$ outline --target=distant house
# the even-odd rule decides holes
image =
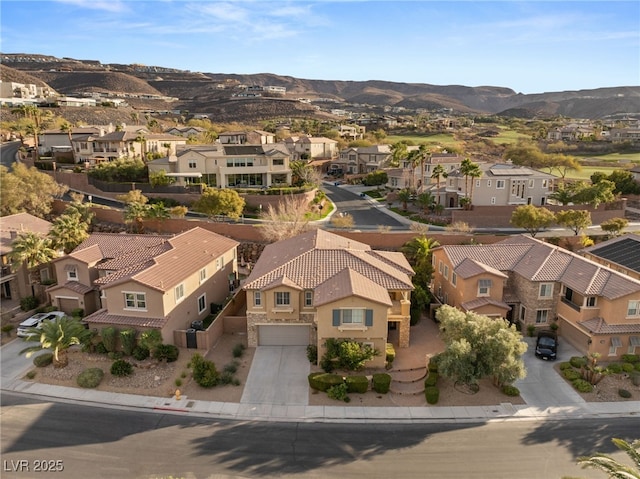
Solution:
[[[207,131],[201,127],[173,127],[166,130],[165,133],[167,134],[185,137],[197,136]]]
[[[249,144],[270,144],[275,143],[275,134],[261,130],[253,130],[251,131],[231,131],[220,133],[218,136],[218,142],[222,144],[234,144],[238,145]]]
[[[284,140],[284,143],[291,154],[293,160],[306,160],[329,159],[333,159],[337,157],[337,141],[323,137],[314,137],[302,136],[300,137],[290,137]]]
[[[152,161],[148,163],[149,173],[156,173],[163,170],[170,176],[176,178],[177,184],[182,185],[192,182],[201,182],[207,185],[225,188],[230,187],[257,188],[291,184],[292,174],[290,167],[290,152],[281,144],[259,144],[255,145],[243,144],[215,144],[198,146],[184,146],[177,151],[175,156]]]
[[[188,329],[193,321],[204,319],[210,313],[210,303],[222,303],[234,285],[237,273],[236,241],[197,227],[174,236],[94,233],[70,254],[54,261],[59,284],[48,289],[52,305],[68,313],[80,307],[87,315],[84,319],[90,327],[100,329],[107,326],[130,327],[138,330],[159,329],[165,343],[173,343],[173,330]]]
[[[640,166],[635,166],[629,170],[633,176],[635,181],[640,183]]]
[[[629,233],[623,235],[581,250],[580,253],[587,258],[621,273],[636,279],[640,280],[640,235]]]
[[[408,347],[410,340],[410,294],[413,289],[411,278],[413,271],[402,253],[372,250],[368,245],[318,229],[266,246],[243,287],[247,293],[247,328],[249,345],[317,345],[319,358],[324,354],[326,340],[330,338],[351,339],[371,346],[381,352],[385,349],[390,328],[398,329],[397,347]],[[383,367],[385,360],[383,352],[369,363],[373,367]]]
[[[490,245],[446,245],[433,250],[434,275],[432,285],[432,292],[439,302],[484,315],[505,318],[512,323],[518,323],[523,331],[530,327],[546,329],[557,322],[560,335],[583,354],[600,353],[603,360],[617,360],[624,354],[640,353],[640,281],[571,252],[530,237],[518,236]]]
[[[383,145],[375,145],[367,147],[352,147],[341,150],[339,154],[339,158],[333,162],[336,168],[340,168],[344,172],[348,174],[365,174],[383,168],[391,156],[391,150],[389,145],[385,144]]]
[[[45,236],[49,233],[52,223],[27,213],[20,213],[0,218],[0,266],[1,270],[0,283],[0,296],[3,311],[8,304],[17,306],[22,298],[34,295],[40,298],[44,293],[44,289],[41,285],[42,282],[55,281],[55,271],[49,263],[38,266],[37,271],[29,271],[26,267],[22,266],[16,269],[11,266],[10,255],[13,251],[12,242],[22,233],[30,232]]]

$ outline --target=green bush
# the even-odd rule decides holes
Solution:
[[[120,377],[129,376],[133,374],[134,369],[132,364],[127,361],[122,359],[118,359],[112,363],[110,371],[112,375]]]
[[[83,318],[84,316],[84,309],[82,308],[74,308],[71,312],[71,316],[75,318]]]
[[[580,368],[586,366],[587,364],[587,358],[583,356],[572,356],[569,361],[572,366],[576,368]]]
[[[125,329],[120,332],[120,337],[123,353],[127,356],[132,356],[133,352],[136,347],[136,340],[137,332],[135,329],[129,328],[130,329]]]
[[[373,374],[372,385],[373,390],[378,393],[385,394],[389,392],[391,381],[391,376],[386,373],[377,373]]]
[[[527,332],[529,337],[533,337],[536,329],[534,325],[528,325],[527,328]]]
[[[335,374],[325,373],[315,373],[316,375],[314,378],[309,378],[311,387],[318,390],[323,392],[327,391],[333,386],[340,384],[344,382],[343,377]]]
[[[622,370],[626,373],[630,373],[634,371],[634,364],[630,363],[623,363],[622,366]]]
[[[101,382],[104,376],[104,371],[100,368],[95,367],[86,369],[79,374],[76,380],[78,385],[83,388],[96,388]]]
[[[237,361],[233,361],[233,362],[226,364],[223,370],[223,372],[231,374],[235,374],[237,371],[238,367],[238,363]]]
[[[331,387],[327,390],[327,394],[329,398],[345,402],[349,402],[348,391],[348,387],[346,383],[342,381],[342,383],[335,385]]]
[[[640,362],[640,355],[636,354],[623,354],[621,357],[622,361],[630,363],[635,364]]]
[[[192,369],[192,374],[196,383],[202,387],[209,388],[216,386],[220,380],[220,375],[213,362],[205,359],[200,354],[196,353],[192,357],[190,362]]]
[[[422,315],[422,310],[418,308],[411,308],[410,311],[410,326],[414,326],[419,323],[420,320]]]
[[[35,370],[30,370],[26,375],[27,378],[30,379],[34,379],[37,374],[37,371]]]
[[[627,390],[623,389],[619,389],[618,392],[619,396],[626,399],[631,398],[632,396],[631,392]]]
[[[112,326],[102,328],[101,333],[102,341],[108,353],[109,352],[115,352],[117,349],[118,330]]]
[[[146,359],[150,356],[150,352],[147,348],[140,346],[136,346],[132,352],[132,356],[137,360],[142,361]]]
[[[120,351],[116,351],[114,352],[109,352],[107,353],[107,357],[112,360],[122,359],[123,355],[124,354]]]
[[[182,379],[178,378],[177,378],[174,383],[176,387],[178,387],[182,386]]]
[[[635,371],[640,371],[640,363],[635,363],[634,367]]]
[[[309,344],[306,349],[307,358],[311,364],[316,364],[317,362],[317,357],[318,353],[317,346],[313,344]]]
[[[12,324],[6,324],[1,327],[0,330],[2,333],[6,333],[8,337],[11,337],[11,332],[14,328],[14,325]]]
[[[161,344],[156,347],[153,354],[154,358],[160,360],[166,360],[167,363],[174,362],[178,359],[179,353],[179,349],[175,345],[167,344]]]
[[[573,368],[573,367],[570,362],[562,362],[561,364],[560,362],[559,368],[562,372],[564,370]]]
[[[440,355],[436,355],[430,358],[428,368],[429,372],[438,372],[438,370],[439,362],[441,357]]]
[[[607,366],[607,370],[612,373],[614,374],[618,374],[622,372],[622,365],[619,363],[612,363]]]
[[[108,351],[107,350],[103,342],[101,340],[100,342],[96,344],[95,349],[96,353],[101,354],[107,354]]]
[[[326,351],[321,360],[320,365],[326,372],[330,372],[336,367],[349,370],[358,370],[365,366],[366,361],[370,360],[378,354],[378,351],[367,345],[355,341],[330,338],[325,343]]]
[[[386,363],[390,366],[392,365],[395,359],[396,355],[395,349],[392,343],[386,343],[385,352],[385,357]]]
[[[425,388],[427,387],[431,387],[436,386],[439,376],[437,372],[429,372],[424,382]]]
[[[516,397],[520,395],[520,392],[518,388],[512,385],[503,385],[501,389],[503,393],[507,396],[512,397]]]
[[[155,329],[151,329],[149,330],[143,331],[140,335],[138,342],[138,345],[147,349],[150,351],[154,351],[156,347],[162,343],[162,336],[159,330]]]
[[[572,382],[573,387],[578,391],[583,393],[587,393],[592,392],[593,388],[593,386],[587,381],[583,379],[579,378],[578,379],[574,379]]]
[[[234,347],[232,351],[233,357],[235,358],[239,358],[243,355],[246,348],[244,344],[240,343],[237,343]]]
[[[435,404],[438,402],[439,398],[439,388],[435,386],[431,386],[427,388],[425,388],[425,397],[428,404]]]
[[[562,371],[562,374],[567,380],[572,381],[576,379],[581,378],[581,373],[573,369],[566,369]]]
[[[33,362],[33,364],[37,367],[45,367],[53,363],[53,353],[48,352],[34,357]]]
[[[24,297],[20,299],[20,307],[22,311],[29,311],[36,308],[38,306],[39,302],[38,298],[34,296],[27,296],[29,297]]]
[[[366,393],[369,387],[369,381],[366,376],[359,375],[355,376],[350,376],[346,378],[346,382],[347,388],[349,393],[357,393],[362,394]]]
[[[321,382],[316,380],[317,377],[327,373],[319,372],[313,372],[308,375],[308,379],[309,385],[312,389],[317,390],[321,390],[322,386]]]

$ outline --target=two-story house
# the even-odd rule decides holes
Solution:
[[[490,245],[453,245],[436,248],[433,252],[434,275],[432,285],[433,293],[441,303],[449,304],[463,310],[491,316],[502,317],[520,325],[523,331],[530,326],[547,330],[554,322],[558,324],[560,335],[584,354],[598,352],[604,360],[618,359],[624,353],[637,353],[640,348],[640,281],[632,278],[571,252],[530,237],[518,236]]]
[[[450,207],[456,207],[460,205],[460,200],[465,197],[471,197],[471,203],[476,206],[509,205],[521,205],[530,204],[541,206],[547,204],[547,198],[553,191],[554,176],[546,173],[523,166],[519,166],[508,163],[479,163],[482,174],[479,178],[467,178],[459,169],[448,174],[446,181],[446,204]]]
[[[52,305],[68,313],[77,308],[83,309],[87,315],[84,319],[90,327],[99,329],[107,326],[126,327],[142,330],[151,328],[160,330],[166,343],[173,343],[173,330],[189,328],[193,321],[202,320],[210,313],[210,303],[222,303],[229,293],[237,274],[237,242],[202,228],[197,227],[174,236],[94,233],[71,253],[54,261],[59,284],[48,290]]]
[[[220,133],[218,137],[218,142],[222,144],[234,144],[238,145],[249,144],[271,144],[275,143],[275,134],[261,130],[253,130],[251,131],[231,131]]]
[[[209,186],[225,188],[232,187],[257,188],[291,184],[292,172],[290,168],[290,153],[283,144],[270,144],[258,145],[214,144],[216,145],[186,146],[178,149],[176,155],[148,162],[149,173],[156,173],[163,170],[170,176],[176,178],[177,184],[182,185],[195,181],[202,182]]]
[[[290,137],[284,140],[284,143],[291,154],[293,160],[333,159],[337,157],[337,141],[323,137],[316,137],[302,136],[300,137]]]
[[[349,339],[368,344],[383,353],[391,327],[399,331],[398,347],[408,347],[410,338],[410,294],[413,289],[411,278],[413,271],[402,253],[375,251],[365,244],[319,229],[266,246],[244,286],[247,293],[247,328],[249,345],[317,345],[319,358],[325,353],[325,341],[330,338]],[[383,367],[385,359],[382,353],[371,361],[371,367]]]
[[[391,152],[390,145],[385,144],[383,145],[375,145],[368,147],[352,147],[341,150],[339,154],[339,158],[332,163],[332,169],[339,169],[348,174],[365,174],[383,168],[387,163],[391,156]]]

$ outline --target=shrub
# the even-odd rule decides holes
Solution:
[[[429,372],[424,382],[425,388],[427,387],[431,387],[436,386],[438,379],[439,376],[437,372]]]
[[[101,354],[107,354],[108,351],[107,350],[103,342],[101,340],[100,342],[96,344],[95,349],[96,353]]]
[[[125,329],[120,332],[120,336],[122,347],[123,353],[127,356],[132,356],[133,352],[136,347],[136,341],[137,331],[134,329],[128,328],[130,329]]]
[[[317,390],[322,390],[321,388],[322,386],[320,381],[316,380],[317,377],[327,373],[317,372],[313,372],[308,375],[308,379],[309,385],[312,389]]]
[[[234,374],[223,370],[222,374],[220,376],[219,383],[225,385],[232,384],[234,380]]]
[[[84,309],[82,308],[74,308],[71,312],[71,316],[75,318],[83,318],[84,316]]]
[[[313,344],[309,344],[306,349],[306,351],[307,357],[310,363],[315,364],[317,363],[317,357],[318,353],[317,346]]]
[[[37,356],[33,358],[33,364],[37,367],[45,367],[53,363],[53,353],[48,352]]]
[[[534,325],[528,325],[527,328],[527,332],[529,337],[533,337],[535,333],[535,329],[536,329]]]
[[[631,398],[632,396],[631,392],[627,390],[623,389],[619,389],[618,392],[619,396],[626,399]]]
[[[585,380],[580,378],[576,379],[575,378],[572,382],[573,387],[578,391],[583,393],[587,393],[592,392],[593,388],[592,384]]]
[[[428,404],[435,404],[438,402],[439,398],[439,388],[435,386],[431,386],[427,388],[425,388],[425,397]]]
[[[343,377],[339,375],[327,373],[319,373],[314,379],[314,388],[324,392],[336,385],[338,385],[344,382]]]
[[[634,366],[635,371],[640,371],[640,363],[636,363]]]
[[[145,331],[141,333],[138,341],[138,345],[147,349],[150,351],[154,351],[156,347],[162,343],[162,336],[159,330],[155,329],[151,329]]]
[[[562,371],[562,374],[567,380],[572,381],[574,380],[582,377],[580,373],[580,372],[577,371],[573,369],[566,369]]]
[[[34,379],[37,374],[37,371],[35,370],[30,370],[26,375],[27,378],[30,379]]]
[[[512,385],[504,385],[501,390],[502,390],[503,394],[510,397],[515,397],[520,395],[520,392],[518,388]]]
[[[329,398],[346,402],[349,402],[348,393],[348,388],[347,383],[343,382],[342,383],[335,385],[331,387],[327,390],[327,394]]]
[[[113,352],[117,350],[117,342],[118,330],[114,327],[110,326],[102,329],[101,332],[102,341],[105,347],[107,352]]]
[[[336,365],[336,362],[330,357],[325,353],[322,357],[320,361],[320,365],[323,370],[327,373],[331,373],[334,369]]]
[[[630,373],[634,371],[634,365],[631,363],[623,363],[622,366],[622,370],[626,373]]]
[[[570,362],[562,362],[561,364],[560,362],[559,368],[562,372],[564,370],[573,368],[573,367]]]
[[[178,378],[177,378],[174,383],[175,383],[175,386],[178,387],[182,386],[182,379]]]
[[[36,308],[38,306],[39,302],[38,298],[34,296],[26,296],[28,297],[21,298],[20,301],[20,306],[21,310],[25,311],[29,311]]]
[[[118,359],[112,363],[110,371],[112,375],[119,377],[130,376],[133,372],[133,365],[127,361],[122,359]]]
[[[622,372],[622,365],[619,363],[612,363],[607,366],[607,370],[612,373],[614,374],[618,374]]]
[[[587,364],[587,358],[583,356],[582,357],[578,356],[572,356],[569,361],[572,366],[576,368],[580,368],[586,366]]]
[[[234,362],[229,363],[224,367],[223,371],[227,373],[234,374],[237,372],[238,367],[238,363],[236,361],[232,361]]]
[[[240,343],[237,343],[234,347],[232,351],[232,354],[234,358],[239,358],[243,355],[246,348],[244,344]]]
[[[6,333],[8,337],[11,337],[11,332],[14,328],[14,325],[12,324],[5,324],[7,325],[3,325],[0,330],[3,332],[1,333]]]
[[[216,386],[219,382],[220,376],[213,362],[205,359],[199,354],[195,352],[190,362],[192,369],[192,375],[197,384],[203,387],[208,388]]]
[[[419,323],[420,320],[422,315],[422,310],[418,308],[411,308],[410,311],[410,325],[413,326]]]
[[[621,357],[622,361],[630,363],[635,364],[640,362],[640,355],[636,354],[623,354]]]
[[[76,380],[78,385],[83,388],[95,388],[99,385],[102,380],[104,376],[104,371],[100,368],[95,367],[86,369],[79,374]]]
[[[112,360],[122,359],[123,355],[124,354],[120,351],[116,351],[114,352],[109,352],[107,353],[107,357]]]
[[[177,360],[179,355],[179,349],[175,345],[167,344],[161,344],[156,347],[153,354],[154,358],[160,360],[166,360],[167,363],[173,362]]]
[[[136,346],[132,352],[132,356],[137,360],[142,361],[146,359],[150,356],[150,352],[147,348],[140,346]]]
[[[432,357],[431,357],[429,362],[428,369],[429,372],[438,372],[438,368],[440,359],[440,355],[436,355]]]
[[[386,343],[385,352],[385,356],[386,363],[390,366],[392,365],[395,359],[396,355],[396,353],[393,344],[389,343]]]
[[[350,376],[346,378],[346,382],[347,388],[349,393],[357,393],[362,394],[366,393],[369,387],[369,381],[366,376],[359,375],[355,376]]]
[[[391,381],[391,375],[384,373],[377,373],[373,374],[372,385],[373,390],[378,393],[385,394],[389,392]]]
[[[336,367],[351,370],[358,370],[364,367],[365,362],[371,359],[379,353],[369,346],[355,341],[330,338],[324,343],[327,349],[321,360],[320,365],[326,372],[330,372]]]

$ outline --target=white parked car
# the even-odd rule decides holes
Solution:
[[[65,313],[61,311],[51,311],[53,312],[42,313],[38,313],[32,316],[24,321],[20,323],[17,329],[17,337],[25,337],[29,335],[29,329],[33,327],[40,328],[43,322],[52,320],[65,316]]]

